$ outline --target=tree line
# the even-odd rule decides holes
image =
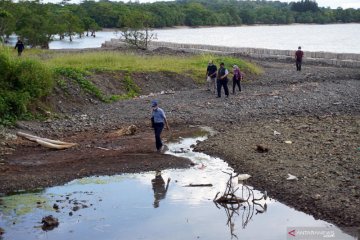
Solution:
[[[102,0],[96,2],[92,0],[85,0],[79,4],[70,4],[67,0],[57,3],[42,3],[38,0],[13,2],[12,0],[0,0],[0,38],[4,41],[6,37],[14,33],[26,40],[26,44],[35,47],[47,48],[49,43],[56,35],[62,38],[66,37],[71,41],[76,36],[95,36],[96,32],[102,28],[138,28],[142,27],[153,28],[160,28],[178,26],[229,26],[234,25],[310,23],[324,24],[329,23],[341,23],[360,22],[360,9],[339,9],[320,8],[316,2],[311,0],[304,0],[288,3],[259,0],[255,1],[227,0],[179,0],[171,2],[140,3],[136,2],[125,3]]]

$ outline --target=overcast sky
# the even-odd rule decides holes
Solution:
[[[345,9],[347,8],[351,8],[360,9],[360,0],[318,0],[316,1],[320,7],[329,7],[335,9],[339,7],[341,7]],[[175,1],[173,0],[132,0],[132,2],[138,1],[141,3],[151,2],[166,1]],[[49,2],[58,3],[62,1],[60,0],[42,0],[42,2]],[[295,2],[300,0],[280,0],[278,1],[285,2]],[[80,0],[73,0],[70,2],[74,3],[78,3],[82,1]],[[116,1],[129,2],[129,0],[110,0],[112,1]]]
[[[321,7],[326,7],[335,8],[339,7],[346,8],[356,8],[354,9],[360,8],[360,0],[317,0],[318,5]],[[160,0],[158,0],[139,0],[141,3],[146,2],[155,2]],[[296,1],[298,0],[279,0],[282,2],[287,2]],[[161,1],[165,1],[163,0],[161,0]],[[132,0],[134,1],[136,0]]]

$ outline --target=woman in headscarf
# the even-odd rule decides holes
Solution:
[[[242,76],[243,77],[241,72],[240,71],[239,67],[236,65],[234,65],[233,68],[233,94],[235,94],[235,89],[236,85],[238,86],[240,93],[241,91],[241,86],[240,81],[242,80]]]

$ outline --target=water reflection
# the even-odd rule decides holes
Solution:
[[[267,205],[265,201],[267,200],[267,195],[266,191],[261,198],[256,198],[253,189],[249,186],[243,184],[240,189],[240,187],[234,185],[234,179],[238,178],[239,174],[233,175],[232,173],[228,173],[229,175],[229,179],[227,182],[225,190],[222,195],[219,196],[220,192],[215,196],[214,201],[215,205],[218,209],[223,208],[225,211],[227,218],[227,223],[226,223],[230,230],[231,237],[238,238],[234,231],[235,227],[235,215],[240,216],[241,212],[242,224],[242,228],[244,229],[253,217],[255,212],[255,215],[259,213],[265,213],[267,209]],[[241,188],[241,198],[238,192]],[[259,211],[258,207],[262,208]]]
[[[170,180],[170,178],[167,179],[167,183],[165,185],[165,182],[162,176],[161,175],[161,171],[156,171],[155,176],[155,178],[151,180],[152,184],[152,188],[154,192],[154,202],[153,204],[154,208],[158,208],[160,200],[165,199],[167,191],[169,186]]]

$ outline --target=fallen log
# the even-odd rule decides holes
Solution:
[[[29,134],[21,132],[17,132],[17,135],[25,138],[29,140],[37,143],[41,145],[42,146],[54,149],[56,149],[60,150],[69,148],[74,146],[78,144],[76,143],[71,143],[55,140],[44,138]]]
[[[32,135],[25,133],[21,132],[17,132],[17,135],[25,138],[31,141],[37,142],[35,141],[38,139],[54,144],[59,145],[78,145],[75,143],[70,143],[57,140],[47,139],[49,138],[44,138],[33,135]]]
[[[211,187],[214,185],[210,184],[191,184],[184,186],[185,187]]]
[[[239,204],[247,201],[243,199],[233,195],[225,195],[227,196],[222,196],[215,200],[215,202],[219,203],[230,204]]]
[[[54,144],[49,142],[38,139],[36,139],[36,142],[42,146],[54,149],[56,149],[60,150],[69,148],[74,146],[74,144],[66,145],[63,144],[61,145]]]

